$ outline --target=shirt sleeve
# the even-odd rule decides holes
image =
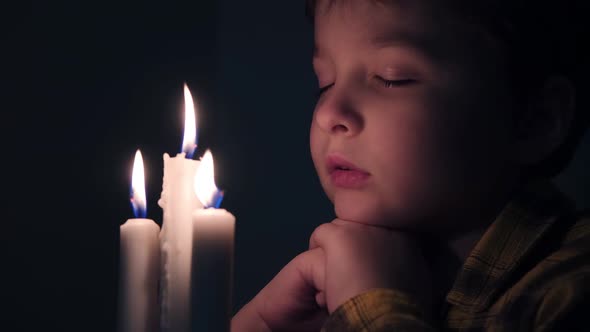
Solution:
[[[350,299],[344,303],[333,312],[327,320],[322,328],[322,332],[360,332],[403,331],[413,332],[414,331],[435,331],[426,320],[426,316],[423,309],[419,307],[417,303],[406,294],[400,291],[392,289],[373,289]]]
[[[590,274],[587,268],[586,273],[580,274],[574,278],[566,281],[559,282],[553,287],[551,287],[543,297],[536,313],[534,332],[563,331],[588,331],[588,316],[590,304]]]

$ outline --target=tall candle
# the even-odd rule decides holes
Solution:
[[[192,331],[229,331],[230,327],[232,296],[235,222],[235,217],[224,209],[218,208],[222,198],[222,194],[217,188],[214,181],[214,166],[211,152],[207,150],[202,159],[201,164],[195,176],[195,193],[205,208],[195,210],[192,215],[193,229],[192,293],[191,298],[192,316]]]
[[[200,162],[190,159],[196,148],[196,120],[193,99],[186,84],[184,88],[185,108],[185,127],[182,151],[174,157],[164,154],[164,169],[163,186],[160,199],[158,203],[163,210],[163,224],[160,238],[162,254],[161,277],[161,331],[185,332],[190,330],[190,284],[192,245],[192,224],[191,215],[193,211],[202,207],[193,190],[193,181]]]
[[[132,174],[132,190],[131,201],[134,212],[136,218],[128,219],[120,228],[120,268],[119,291],[119,311],[118,324],[119,332],[158,331],[158,320],[159,316],[158,299],[159,258],[160,252],[158,236],[160,228],[153,220],[145,218],[146,214],[146,200],[143,163],[141,154],[138,149],[135,156]]]

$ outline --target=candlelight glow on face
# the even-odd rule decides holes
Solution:
[[[186,158],[192,158],[193,155],[197,147],[197,130],[195,110],[194,102],[188,86],[184,83],[184,91],[185,113],[184,138],[183,136],[182,152],[186,152]]]
[[[136,218],[145,218],[146,216],[147,205],[146,202],[145,181],[143,160],[139,148],[136,152],[133,166],[131,188],[131,195],[130,201]]]
[[[218,208],[223,198],[223,191],[219,191],[215,184],[214,173],[214,166],[212,154],[209,149],[207,150],[201,160],[200,165],[195,175],[194,184],[195,193],[200,202],[207,208],[209,207]]]

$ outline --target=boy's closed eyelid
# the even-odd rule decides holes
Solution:
[[[389,71],[385,70],[384,71],[376,72],[373,76],[377,77],[381,79],[390,81],[405,80],[411,79],[414,80],[420,80],[423,75],[420,75],[417,71],[409,70],[393,70]]]
[[[372,67],[373,71],[377,72],[382,76],[390,78],[409,76],[414,76],[412,77],[420,76],[432,70],[433,64],[420,57],[413,57],[410,55],[405,54],[399,55],[395,55],[387,54],[389,55],[380,56]]]
[[[417,79],[421,79],[425,77],[432,76],[438,69],[439,63],[433,58],[414,48],[408,47],[386,47],[378,50],[377,57],[373,70],[385,78],[390,79],[405,77],[411,77]]]

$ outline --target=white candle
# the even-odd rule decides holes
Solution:
[[[191,215],[193,211],[202,207],[193,190],[193,180],[199,165],[199,161],[190,159],[196,148],[196,126],[194,104],[188,87],[184,85],[185,107],[185,128],[182,151],[175,157],[171,158],[168,154],[164,154],[164,168],[163,187],[158,205],[163,209],[163,224],[160,238],[162,254],[161,277],[161,327],[162,331],[184,332],[190,330],[190,294],[192,242],[192,226]]]
[[[158,236],[160,228],[153,220],[145,218],[146,212],[146,200],[143,163],[140,151],[136,151],[132,175],[132,194],[131,201],[136,218],[128,219],[120,228],[120,263],[119,296],[119,331],[123,332],[146,331],[157,331],[159,314],[158,305],[158,298],[159,257],[160,253]]]
[[[217,209],[221,201],[222,194],[217,188],[214,181],[214,168],[212,155],[208,149],[203,157],[195,178],[195,191],[200,201],[207,208],[195,210],[192,215],[193,221],[193,252],[192,275],[192,294],[191,298],[192,314],[192,331],[229,331],[231,316],[233,277],[235,217],[224,209]]]

